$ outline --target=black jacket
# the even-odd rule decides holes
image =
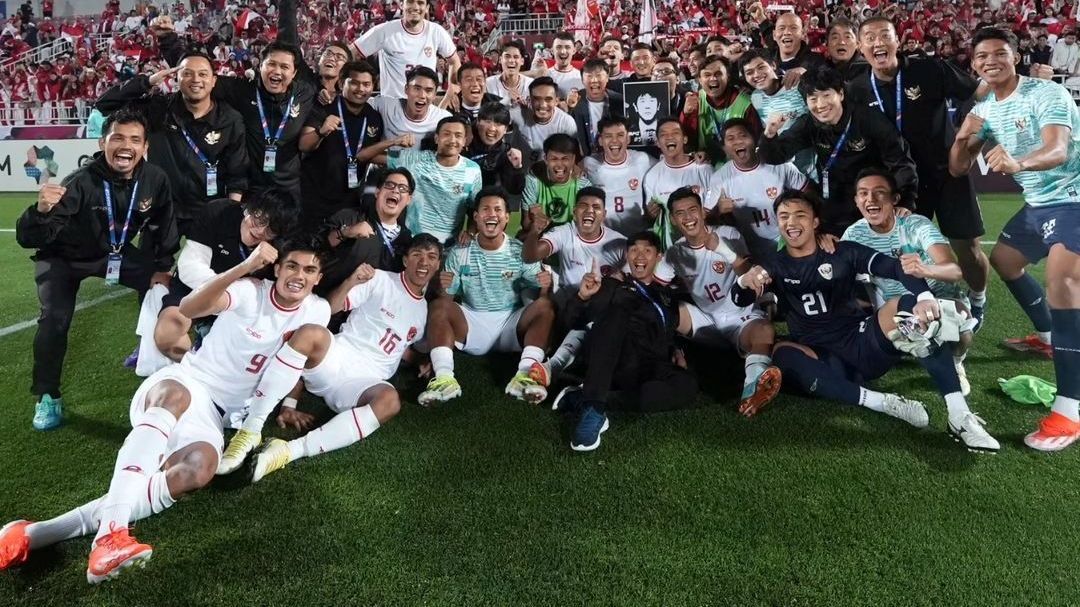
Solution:
[[[518,131],[509,131],[500,142],[490,147],[484,144],[474,132],[470,146],[462,154],[479,164],[482,172],[483,186],[500,185],[513,195],[520,196],[524,190],[526,173],[533,151]],[[506,154],[512,148],[518,149],[522,156],[522,165],[520,169],[513,167]]]
[[[597,127],[592,121],[589,109],[589,101],[586,95],[582,92],[577,105],[569,112],[577,124],[579,145],[583,156],[589,156],[599,149],[592,140],[591,131]],[[619,117],[624,117],[624,101],[622,95],[608,91],[605,98],[605,105],[602,118]]]
[[[360,207],[340,210],[326,220],[323,228],[326,232],[365,221],[374,229],[375,235],[369,238],[347,239],[333,249],[323,265],[323,278],[316,289],[317,294],[326,296],[349,277],[360,265],[366,263],[375,268],[398,273],[403,270],[402,260],[404,252],[411,240],[412,234],[405,225],[405,215],[399,218],[400,234],[388,244],[378,226],[380,222],[374,204],[374,197],[364,196]]]
[[[165,171],[169,178],[177,219],[192,219],[198,216],[210,200],[220,198],[230,193],[243,193],[247,188],[247,157],[243,119],[233,108],[216,102],[208,114],[196,120],[185,105],[180,93],[166,95],[153,94],[148,75],[140,75],[106,91],[94,106],[106,115],[126,106],[137,108],[147,116],[150,127],[148,160]],[[206,166],[192,149],[180,129],[185,130],[206,157],[208,162],[217,167],[218,195],[206,196]]]
[[[613,315],[627,315],[629,319],[629,332],[642,360],[670,362],[679,318],[679,303],[675,298],[672,290],[655,282],[643,286],[653,300],[664,311],[665,321],[662,325],[657,308],[638,291],[633,280],[627,277],[625,282],[610,278],[603,278],[600,291],[586,302],[575,294],[567,302],[565,314],[568,327],[582,329],[590,322],[601,322],[606,317]]]
[[[854,201],[855,180],[859,171],[870,166],[881,166],[890,171],[897,181],[901,206],[914,210],[918,186],[916,169],[907,144],[890,121],[877,109],[845,103],[843,115],[837,125],[826,125],[819,122],[810,114],[801,115],[789,129],[772,138],[761,137],[758,150],[762,161],[769,164],[781,164],[788,161],[799,151],[812,147],[816,153],[816,165],[820,175],[849,121],[851,125],[846,141],[829,173],[829,194],[822,218],[822,230],[837,235],[861,217]]]
[[[179,244],[168,178],[161,169],[145,162],[140,163],[130,180],[121,179],[108,166],[100,152],[89,164],[76,170],[61,182],[67,190],[58,205],[48,214],[39,213],[35,203],[25,210],[16,222],[16,238],[21,247],[38,250],[35,259],[60,258],[75,261],[99,260],[109,254],[110,250],[104,188],[107,181],[110,185],[117,236],[121,230],[128,211],[133,187],[137,182],[136,205],[122,250],[126,255],[135,245],[131,243],[141,235],[139,250],[154,261],[155,272],[171,270]]]

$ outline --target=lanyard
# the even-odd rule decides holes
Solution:
[[[380,234],[383,241],[384,245],[388,250],[392,258],[396,256],[396,252],[393,245],[392,240],[380,221],[374,221],[375,225]]]
[[[240,261],[245,261],[250,254],[250,250],[244,245],[242,239],[238,243],[241,259]]]
[[[341,123],[344,144],[347,162],[355,162],[353,149],[351,145],[347,128],[345,114],[342,105],[340,96],[337,101],[338,112]],[[359,136],[356,147],[358,152],[362,146],[364,135],[366,131],[367,118],[365,117],[362,123]]]
[[[180,126],[181,132],[191,149],[197,156],[202,163],[208,167],[212,167],[213,165],[205,154],[191,137],[186,129],[181,124]]]
[[[834,147],[828,159],[824,168],[824,172],[828,173],[834,164],[841,150],[847,139],[851,124],[852,119],[850,118],[841,136]]]
[[[666,327],[666,315],[659,303],[657,303],[643,286],[636,280],[632,280],[633,283],[637,291],[654,306],[660,317],[662,326]]]
[[[895,101],[896,113],[895,120],[898,131],[902,131],[902,99],[901,95],[902,85],[902,70],[898,68],[896,76],[895,89]],[[877,79],[871,70],[870,77],[871,87],[881,111],[886,114],[886,109],[883,104],[882,99],[878,90]]]
[[[277,129],[276,133],[272,138],[269,130],[268,123],[263,104],[260,91],[256,88],[257,105],[260,116],[262,130],[267,143],[272,146],[276,141],[280,140],[291,111],[295,97],[295,92],[290,98]]]
[[[114,254],[119,254],[125,243],[134,207],[136,206],[136,200],[138,188],[138,180],[133,185],[129,204],[125,221],[118,238],[116,232],[113,206],[111,192],[111,187],[107,180],[104,183],[104,191],[106,202],[106,210],[108,222],[108,231],[110,246]]]

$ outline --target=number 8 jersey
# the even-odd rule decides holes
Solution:
[[[421,338],[424,334],[427,317],[427,304],[422,293],[413,292],[402,274],[377,270],[373,278],[365,283],[352,287],[347,294],[344,309],[351,312],[336,338],[342,340],[362,355],[364,360],[352,361],[358,365],[364,365],[364,376],[388,379],[393,376],[407,347]]]
[[[179,364],[208,388],[215,403],[228,410],[239,409],[255,390],[266,364],[297,329],[306,324],[326,326],[330,317],[330,306],[324,299],[312,294],[293,307],[286,307],[278,301],[273,281],[245,278],[232,283],[226,290],[229,300],[227,309],[220,313],[199,349],[186,354]]]

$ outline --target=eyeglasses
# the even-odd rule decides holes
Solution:
[[[653,75],[662,77],[672,75],[676,73],[674,69],[668,68],[660,68],[662,69],[657,69],[653,71]]]
[[[385,181],[381,186],[382,189],[389,191],[396,191],[397,193],[404,194],[410,193],[410,189],[408,184],[396,183],[389,181]]]
[[[269,227],[270,219],[263,214],[246,212],[245,214],[251,221],[253,227],[261,229]]]
[[[324,52],[322,56],[332,58],[337,61],[343,62],[347,62],[349,58],[345,54],[337,52],[333,52],[328,50]]]

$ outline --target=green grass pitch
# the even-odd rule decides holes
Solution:
[[[1068,520],[1080,499],[1080,450],[1044,456],[1021,444],[1044,410],[1012,403],[996,388],[996,378],[1026,373],[1053,378],[1052,364],[1016,356],[997,345],[1003,337],[1029,331],[1029,323],[997,279],[992,283],[988,326],[979,335],[967,366],[974,388],[970,401],[1004,445],[994,457],[969,454],[944,434],[944,404],[916,363],[906,363],[875,384],[928,402],[932,427],[923,432],[869,411],[784,396],[756,419],[744,420],[732,409],[743,369],[728,359],[691,361],[701,374],[730,379],[708,382],[695,410],[647,417],[616,416],[600,450],[583,456],[568,450],[569,425],[544,408],[529,408],[502,395],[516,358],[458,359],[464,397],[433,411],[408,404],[399,417],[361,445],[298,463],[251,488],[212,487],[137,525],[136,536],[156,548],[149,566],[101,587],[88,587],[84,576],[89,537],[35,553],[28,566],[0,574],[0,605],[452,605],[616,604],[639,605],[1076,605],[1080,536]],[[33,328],[0,337],[0,390],[6,401],[0,424],[0,520],[49,518],[105,492],[117,449],[128,431],[128,402],[140,380],[119,365],[134,345],[135,298],[127,294],[79,312],[73,326],[64,377],[68,424],[50,434],[32,431],[29,380]],[[0,328],[34,318],[37,311],[29,252],[18,248],[10,229],[33,195],[0,194],[0,262],[5,267],[0,299]],[[982,196],[990,241],[1019,204],[1016,196]],[[94,300],[107,292],[101,281],[87,281],[80,300]],[[406,399],[413,403],[420,383],[400,376]]]

